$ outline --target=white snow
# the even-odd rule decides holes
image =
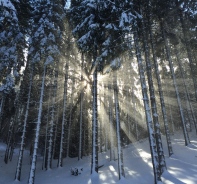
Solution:
[[[10,0],[0,0],[0,5],[1,5],[10,9],[14,11],[15,11],[15,7],[13,5]]]
[[[148,140],[145,139],[129,145],[123,149],[125,172],[126,177],[118,181],[118,165],[117,161],[109,161],[110,152],[99,154],[99,165],[105,165],[100,168],[98,174],[90,175],[91,156],[84,157],[80,162],[77,158],[70,158],[64,159],[64,166],[61,168],[56,168],[57,160],[53,161],[52,169],[48,171],[42,171],[42,157],[38,155],[37,162],[37,167],[36,171],[35,184],[66,184],[64,183],[73,184],[129,184],[131,183],[136,184],[153,184],[153,173]],[[162,184],[197,184],[197,137],[194,130],[188,134],[190,134],[191,144],[187,147],[184,146],[185,143],[182,131],[178,131],[172,138],[172,143],[174,154],[170,159],[168,155],[167,147],[164,136],[163,139],[164,152],[166,156],[167,171],[162,174]],[[19,150],[15,150],[13,160],[6,165],[3,160],[6,147],[6,145],[0,142],[0,184],[26,184],[28,180],[30,165],[30,161],[29,152],[25,150],[22,170],[21,181],[14,181],[17,159]],[[82,173],[77,176],[70,175],[70,168],[83,168]]]

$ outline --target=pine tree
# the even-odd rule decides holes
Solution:
[[[1,19],[0,26],[0,56],[1,60],[0,65],[0,92],[2,92],[1,108],[0,115],[0,131],[1,129],[3,112],[5,103],[4,103],[7,95],[12,91],[20,79],[20,72],[21,68],[24,64],[24,59],[25,61],[23,50],[25,47],[25,40],[24,35],[21,31],[21,27],[20,27],[16,9],[12,2],[9,0],[5,1],[0,1],[0,21]]]

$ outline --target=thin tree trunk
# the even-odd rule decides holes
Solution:
[[[126,98],[126,102],[124,102],[128,105],[127,106],[128,111],[126,117],[127,115],[127,119],[128,133],[128,139],[129,139],[128,143],[132,142],[131,139],[131,124],[129,112],[129,106],[130,102],[129,97],[129,90],[128,88],[126,92],[127,92]],[[132,101],[133,99],[133,92],[132,94]]]
[[[6,99],[6,95],[4,92],[2,95],[0,107],[0,135],[1,137],[2,127],[3,113],[4,109],[5,99]]]
[[[31,66],[30,76],[29,83],[29,87],[27,101],[25,115],[23,126],[23,129],[21,138],[21,142],[19,154],[16,170],[15,176],[15,180],[16,180],[20,181],[22,166],[23,155],[25,143],[26,134],[27,124],[27,120],[29,112],[29,108],[31,93],[33,81],[33,72],[34,68],[35,67]]]
[[[157,107],[155,97],[155,92],[152,77],[152,69],[150,60],[150,56],[149,47],[147,41],[148,33],[147,35],[147,30],[145,30],[145,27],[143,19],[142,21],[143,37],[143,41],[145,56],[146,68],[148,81],[150,97],[152,114],[154,128],[155,134],[155,139],[157,148],[158,158],[158,162],[160,171],[160,175],[162,175],[162,174],[166,168],[166,164],[164,154],[163,147],[162,143],[160,126],[158,116]]]
[[[178,104],[181,117],[181,120],[183,132],[185,140],[185,144],[186,146],[191,143],[190,142],[188,134],[185,123],[185,118],[184,116],[182,107],[179,93],[178,88],[176,83],[176,79],[173,66],[170,53],[170,47],[168,46],[168,42],[166,38],[164,29],[163,24],[163,23],[164,22],[160,21],[161,30],[165,45],[165,48],[168,62],[169,62],[170,69],[173,81],[173,83],[175,90]]]
[[[42,80],[41,92],[40,97],[39,105],[38,116],[36,125],[36,129],[34,142],[33,153],[31,166],[30,171],[29,177],[28,184],[34,184],[35,176],[36,165],[37,157],[37,152],[39,141],[40,130],[41,122],[42,112],[42,108],[44,93],[45,76],[46,72],[46,65],[44,65],[44,70]]]
[[[54,133],[54,126],[55,122],[54,124],[55,118],[55,105],[57,93],[57,82],[58,72],[56,71],[55,70],[54,79],[53,92],[52,97],[52,101],[51,116],[50,124],[49,137],[48,150],[47,165],[47,169],[51,169],[52,165],[53,148],[54,142],[53,143],[54,137],[53,139]]]
[[[67,86],[68,78],[68,69],[69,65],[67,60],[65,68],[65,74],[64,89],[63,105],[63,113],[62,122],[61,131],[60,146],[59,156],[58,161],[58,165],[56,166],[61,167],[63,166],[63,154],[64,140],[65,128],[67,116],[66,112],[67,108],[67,90],[68,84]]]
[[[179,66],[180,71],[181,75],[181,76],[183,80],[185,91],[187,103],[189,107],[189,109],[191,112],[192,118],[194,122],[195,130],[196,128],[196,134],[197,132],[197,124],[195,116],[193,111],[193,107],[192,106],[190,97],[188,89],[186,84],[185,79],[184,73],[182,68],[181,63],[178,52],[176,46],[175,47],[175,52]]]
[[[4,158],[4,161],[7,165],[9,158],[9,156],[11,151],[11,147],[13,139],[14,133],[14,118],[12,117],[11,116],[10,123],[8,133],[6,145],[7,143],[7,145]]]
[[[142,62],[141,51],[139,44],[138,38],[138,34],[136,30],[134,30],[134,42],[136,51],[136,55],[138,63],[138,67],[140,78],[141,85],[143,98],[144,105],[146,117],[147,126],[149,137],[150,148],[152,161],[153,166],[154,178],[154,183],[157,184],[158,181],[161,181],[161,178],[159,169],[158,158],[158,154],[156,149],[156,145],[155,143],[153,126],[149,104],[149,100],[147,90],[146,83],[143,66]]]
[[[82,159],[82,142],[83,138],[82,140],[83,136],[82,138],[83,126],[83,104],[84,94],[83,90],[84,90],[82,87],[80,94],[80,113],[79,128],[79,149],[78,156],[78,160]],[[81,82],[83,86],[83,71],[84,59],[84,55],[82,55],[81,71]]]
[[[106,123],[105,128],[106,127],[105,129],[104,127],[105,137],[105,151],[107,152],[108,149],[109,151],[109,124]],[[106,91],[107,89],[107,85],[104,85],[104,90],[103,88],[104,92],[104,102],[107,102],[108,98],[107,97]],[[104,105],[104,109],[106,113],[106,117],[105,115],[106,118],[105,117],[104,121],[107,122],[106,120],[107,120],[107,106]]]
[[[83,125],[82,127],[83,123],[83,91],[81,91],[80,96],[80,120],[79,124],[80,122],[79,131],[79,147],[78,160],[82,159],[82,142],[83,138],[82,140],[83,136],[82,138],[83,127],[82,129]]]
[[[46,122],[45,135],[44,150],[43,160],[42,167],[42,171],[44,168],[47,169],[47,160],[48,154],[47,156],[48,141],[48,131],[49,125],[50,111],[51,95],[52,88],[51,83],[50,81],[49,94],[48,102],[47,107],[48,105],[47,112],[47,121],[46,119],[47,124]]]
[[[71,94],[70,105],[70,109],[69,120],[68,129],[67,134],[68,132],[67,137],[67,152],[65,153],[67,153],[66,157],[69,157],[70,147],[70,140],[71,132],[72,118],[72,112],[73,108],[72,110],[73,106],[72,108],[73,100],[73,96],[75,83],[75,79],[73,79],[72,88]]]
[[[136,105],[134,91],[133,86],[132,88],[132,98],[133,110],[134,114],[133,117],[135,126],[136,140],[138,141],[139,140],[139,136],[138,125],[136,118],[136,111],[137,113],[136,109]]]
[[[118,166],[119,180],[125,177],[124,169],[123,158],[123,153],[121,143],[120,126],[120,119],[119,108],[118,91],[117,81],[117,77],[115,75],[114,80],[114,95],[115,105],[116,121],[116,133],[117,143],[118,159]]]
[[[53,142],[54,142],[52,154],[52,158],[55,159],[56,146],[57,134],[58,125],[59,115],[59,105],[58,103],[56,107],[57,109],[56,118],[55,123],[54,134],[54,138]]]
[[[181,27],[182,27],[183,37],[185,45],[186,48],[189,61],[189,66],[190,64],[191,73],[194,87],[196,102],[197,100],[197,83],[195,75],[195,67],[192,57],[191,48],[189,43],[188,40],[186,32],[186,30],[184,30],[188,27],[185,24],[183,17],[183,11],[179,8],[179,4],[178,0],[176,0],[178,11],[180,19]]]
[[[173,153],[172,144],[170,134],[168,122],[166,111],[166,109],[164,99],[162,86],[161,81],[159,70],[158,63],[155,52],[156,48],[154,43],[153,41],[153,37],[152,30],[150,26],[148,26],[150,36],[152,52],[154,64],[156,78],[157,80],[158,89],[159,93],[160,101],[162,112],[164,124],[166,138],[168,149],[168,153],[170,157]],[[150,21],[151,23],[149,16],[148,19],[148,24],[151,25],[151,24]]]
[[[110,94],[108,98],[109,98],[109,122],[110,128],[109,132],[110,136],[110,161],[113,160],[115,160],[114,145],[114,140],[113,136],[114,132],[113,119],[112,103],[112,98]],[[108,93],[111,94],[111,84],[108,84]]]
[[[92,106],[93,104],[92,111],[93,109],[92,120],[92,153],[91,170],[91,174],[98,173],[98,121],[97,104],[97,66],[93,65],[93,67],[95,67],[93,74],[93,86],[92,88],[93,102]],[[95,63],[96,58],[95,56],[94,61]]]

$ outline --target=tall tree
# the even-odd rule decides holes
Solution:
[[[120,115],[119,106],[118,93],[117,78],[115,73],[113,77],[114,93],[115,108],[116,124],[116,132],[117,144],[118,166],[119,179],[121,179],[125,177],[124,169],[123,158],[123,152],[121,144],[120,126]]]
[[[154,133],[153,124],[151,116],[151,113],[149,105],[149,100],[147,90],[146,83],[143,66],[142,62],[141,49],[139,44],[139,40],[137,31],[135,25],[134,27],[134,32],[133,30],[134,35],[134,39],[135,45],[136,55],[138,64],[138,68],[139,72],[141,85],[143,98],[144,103],[144,107],[146,116],[146,120],[148,132],[149,141],[151,154],[152,161],[154,174],[154,182],[157,183],[160,181],[161,181],[161,174],[158,162],[158,155],[155,142]]]
[[[0,92],[2,92],[1,99],[0,120],[0,131],[1,129],[3,112],[5,103],[4,103],[7,95],[7,93],[8,95],[18,82],[20,78],[20,72],[21,68],[24,64],[25,59],[23,50],[24,50],[26,44],[25,43],[25,37],[23,33],[21,32],[21,28],[19,24],[19,20],[17,15],[17,11],[15,7],[12,2],[13,1],[7,0],[9,1],[4,1],[0,0],[0,21],[1,19],[0,26],[0,56],[1,60],[0,67]]]
[[[154,63],[155,73],[157,81],[158,89],[159,93],[160,101],[162,112],[164,124],[166,137],[168,148],[168,152],[170,157],[173,153],[172,145],[171,140],[170,133],[168,125],[168,121],[167,117],[165,104],[164,99],[163,91],[161,82],[161,78],[160,75],[158,62],[156,54],[156,49],[155,42],[153,38],[152,25],[153,14],[151,14],[151,8],[149,4],[147,7],[147,26],[150,36],[150,42],[152,51],[152,55]]]
[[[181,101],[178,88],[177,86],[175,74],[172,61],[170,51],[170,49],[164,28],[164,22],[161,20],[160,24],[161,28],[161,30],[164,41],[165,46],[166,54],[169,64],[172,77],[173,83],[175,89],[177,100],[177,102],[178,104],[181,117],[181,120],[183,132],[185,140],[185,145],[187,146],[190,142],[188,134],[186,127],[185,118],[183,113],[183,109],[181,103]]]
[[[124,38],[124,33],[129,30],[129,27],[134,17],[130,10],[128,7],[132,6],[132,3],[127,1],[122,1],[118,0],[114,1],[95,0],[97,1],[85,0],[79,1],[73,0],[71,2],[71,6],[68,12],[69,17],[73,31],[74,35],[77,39],[77,43],[79,48],[84,52],[92,55],[92,70],[91,74],[93,74],[92,88],[93,102],[92,129],[93,127],[92,136],[92,159],[91,174],[95,171],[98,172],[98,140],[97,109],[97,72],[102,71],[105,65],[110,64],[110,62],[120,54],[120,50],[123,51],[127,45],[123,42]]]
[[[48,0],[43,1],[38,3],[34,13],[34,26],[32,31],[33,35],[30,44],[30,49],[29,54],[31,54],[33,62],[41,62],[40,66],[43,66],[43,72],[40,92],[40,96],[38,112],[36,125],[36,129],[34,143],[33,153],[31,166],[28,183],[34,183],[35,177],[35,173],[37,157],[37,152],[39,140],[41,123],[43,98],[44,94],[45,80],[47,66],[53,64],[59,57],[62,50],[62,40],[61,36],[64,29],[62,25],[62,21],[64,17],[63,8],[61,2],[57,0],[52,2]]]

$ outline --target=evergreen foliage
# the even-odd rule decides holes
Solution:
[[[36,160],[39,152],[44,155],[43,168],[51,169],[52,159],[58,159],[58,166],[62,166],[64,157],[78,157],[79,161],[83,156],[92,154],[92,173],[99,170],[98,152],[110,150],[110,161],[118,157],[119,167],[119,178],[124,177],[123,157],[122,150],[123,146],[144,138],[149,138],[155,180],[155,184],[160,181],[165,165],[161,136],[164,130],[168,146],[169,157],[173,154],[170,133],[181,128],[185,138],[185,144],[189,145],[188,131],[197,126],[195,110],[196,110],[197,88],[196,75],[197,57],[196,53],[197,21],[197,3],[191,0],[161,1],[157,0],[141,1],[135,0],[131,1],[125,0],[47,0],[37,1],[0,0],[0,140],[6,142],[7,146],[5,157],[5,162],[11,161],[14,148],[20,144],[20,152],[15,179],[20,181],[24,147],[30,150],[32,159],[29,183],[34,183],[35,178]],[[146,61],[146,69],[142,68]],[[116,71],[116,79],[112,78]],[[177,117],[173,121],[173,116]]]

